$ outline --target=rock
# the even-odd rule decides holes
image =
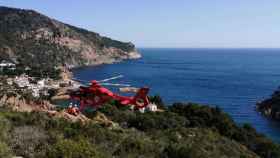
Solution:
[[[278,88],[269,98],[268,98],[262,101],[257,103],[256,108],[256,110],[261,112],[264,116],[272,118],[278,120],[280,120],[280,92]]]
[[[99,112],[97,112],[96,116],[92,119],[94,122],[102,125],[106,127],[118,128],[119,126],[118,124],[108,119],[103,113]]]
[[[57,111],[46,111],[49,115],[49,116],[57,118],[62,118],[67,120],[71,122],[80,122],[84,124],[90,121],[91,120],[84,115],[80,113],[79,115],[75,116],[70,114],[65,111],[67,110],[63,110],[59,112]]]
[[[15,111],[22,112],[40,111],[50,110],[55,108],[55,105],[53,105],[48,101],[42,101],[38,102],[30,101],[27,102],[25,98],[24,98],[19,95],[7,97],[9,96],[5,95],[0,98],[0,105],[9,107],[10,108]]]

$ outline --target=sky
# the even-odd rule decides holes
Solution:
[[[36,10],[50,17],[72,25],[81,27],[121,41],[132,42],[138,47],[153,47],[186,48],[190,47],[207,48],[280,48],[280,0],[133,0],[36,0],[0,0],[0,5],[12,7]]]

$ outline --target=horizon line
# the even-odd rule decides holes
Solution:
[[[141,46],[143,47],[136,47],[136,49],[280,49],[280,47],[145,47]]]

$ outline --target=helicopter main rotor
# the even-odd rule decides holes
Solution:
[[[99,85],[107,86],[111,86],[124,87],[131,87],[131,85],[127,84],[110,83],[106,82],[108,81],[118,79],[123,77],[123,75],[117,75],[119,76],[110,77],[110,78],[97,81],[95,82],[99,83]],[[73,80],[83,83],[86,85],[91,85],[90,81],[78,79],[77,78],[73,78]]]

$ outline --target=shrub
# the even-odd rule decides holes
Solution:
[[[186,118],[190,121],[190,127],[199,127],[216,128],[222,135],[230,137],[232,136],[234,131],[238,128],[234,122],[230,117],[230,116],[222,112],[221,111],[218,107],[214,108],[211,108],[207,106],[201,106],[197,104],[189,103],[186,104],[182,103],[176,103],[169,107],[169,110],[180,115],[185,117]]]
[[[194,158],[191,152],[191,148],[188,147],[183,145],[173,144],[175,145],[170,145],[165,148],[162,155],[160,156],[163,158]]]
[[[137,137],[128,137],[119,145],[117,149],[113,154],[113,156],[124,157],[154,157],[160,153],[159,148],[155,143],[150,140],[140,136],[135,136]]]
[[[11,127],[10,121],[9,120],[5,118],[0,116],[0,140],[4,140],[8,139],[8,133]]]
[[[75,141],[67,139],[61,139],[63,140],[59,140],[53,147],[51,147],[47,154],[47,157],[52,158],[56,158],[60,157],[67,158],[96,158],[103,157],[97,150],[95,146],[91,144],[84,139],[81,139],[77,141]]]
[[[3,158],[11,158],[12,157],[12,153],[8,146],[4,143],[2,142],[0,142],[0,157]]]
[[[20,127],[15,127],[11,135],[10,145],[16,155],[18,155],[31,158],[36,158],[45,155],[46,149],[48,146],[47,142],[48,138],[48,137],[45,131],[36,127],[32,126],[18,126]]]
[[[157,113],[149,112],[151,113],[147,113],[141,114],[142,113],[137,113],[136,117],[132,118],[129,120],[128,121],[128,126],[131,127],[137,128],[137,129],[145,131],[158,130],[174,128],[183,127],[188,125],[186,124],[189,124],[188,120],[183,117],[179,116],[174,113],[168,112],[161,112]]]
[[[274,158],[280,157],[280,146],[274,143],[263,135],[257,133],[255,129],[250,125],[246,124],[242,127],[237,126],[233,120],[226,114],[222,112],[219,108],[212,108],[205,106],[200,106],[196,104],[188,103],[189,104],[180,103],[176,103],[172,105],[174,106],[169,107],[169,110],[187,118],[190,122],[190,127],[196,127],[211,128],[216,130],[222,135],[235,140],[240,143],[246,145],[248,148],[264,158]]]

